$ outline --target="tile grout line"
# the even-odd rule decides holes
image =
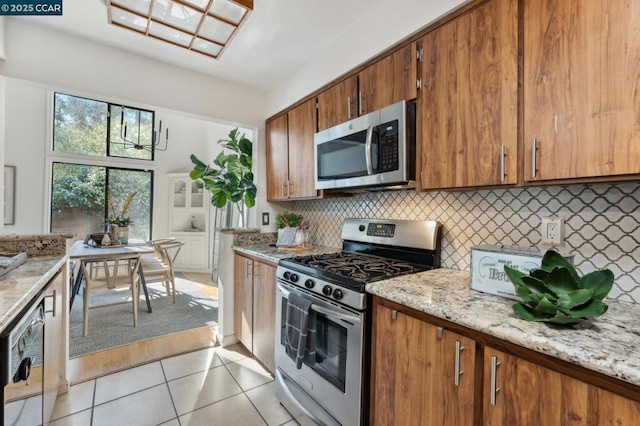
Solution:
[[[93,392],[91,408],[90,425],[93,425],[94,421],[94,415],[95,401],[97,389],[97,379],[93,379],[94,384],[93,385],[94,389]]]
[[[178,422],[178,425],[181,426],[181,422],[178,414],[176,404],[175,406],[175,401],[172,394],[168,381],[162,360],[159,360],[160,364],[164,378],[165,378],[165,384],[167,388],[167,390],[171,399],[174,410],[176,417],[175,417]]]
[[[254,408],[260,417],[263,421],[265,425],[268,425],[268,423],[260,411],[255,405],[251,399],[247,394],[238,381],[235,377],[227,367],[227,364],[223,364],[225,368],[229,374],[236,383],[241,390],[244,395],[250,403]],[[248,389],[250,390],[258,388],[261,385]],[[233,364],[237,362],[231,362],[228,364]],[[253,357],[248,357],[246,358],[250,359]]]

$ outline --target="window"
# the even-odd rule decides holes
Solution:
[[[51,232],[75,232],[79,238],[89,233],[105,230],[105,221],[113,212],[109,210],[105,188],[109,187],[113,196],[117,214],[121,213],[122,203],[128,194],[136,193],[125,215],[131,218],[131,225],[129,229],[129,237],[147,240],[151,239],[151,191],[154,172],[147,171],[68,163],[54,162],[52,175]]]
[[[76,154],[149,160],[154,160],[154,123],[155,117],[154,112],[136,108],[62,94],[54,93],[54,124],[53,147],[54,151]]]
[[[74,232],[79,239],[89,233],[106,230],[106,218],[114,214],[120,215],[124,199],[130,194],[135,194],[126,214],[131,220],[129,238],[151,239],[153,172],[148,170],[146,164],[153,159],[153,134],[154,112],[90,99],[54,93],[53,154],[51,189],[51,232]],[[107,197],[107,188],[111,190],[116,211],[111,211]]]

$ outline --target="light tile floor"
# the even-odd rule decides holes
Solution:
[[[194,425],[283,425],[292,426],[297,424],[275,398],[273,377],[240,345],[225,348],[216,347],[169,358],[102,377],[72,386],[68,393],[58,397],[51,422],[51,426],[70,425],[136,425]]]

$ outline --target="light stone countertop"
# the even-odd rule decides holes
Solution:
[[[598,372],[640,386],[640,305],[612,300],[604,300],[610,306],[605,314],[586,323],[567,328],[522,320],[515,316],[511,307],[515,301],[469,289],[470,272],[447,269],[437,269],[430,271],[408,275],[366,285],[367,292],[426,313],[467,327],[521,346]]]
[[[314,254],[330,253],[341,252],[340,248],[321,246],[313,246],[303,250],[304,251],[293,251],[281,250],[267,243],[260,243],[256,244],[252,244],[234,245],[233,248],[236,252],[246,254],[266,261],[270,263],[277,264],[280,259],[290,258],[296,256],[300,256]]]
[[[66,255],[57,255],[30,257],[26,262],[7,274],[0,278],[0,332],[2,332],[12,321],[46,285],[55,275],[58,270],[66,263],[68,256]]]

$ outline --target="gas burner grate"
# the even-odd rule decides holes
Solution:
[[[291,260],[297,263],[340,276],[348,278],[361,283],[366,283],[411,273],[418,271],[414,266],[408,263],[400,261],[388,259],[383,259],[348,253],[332,253],[330,254],[312,255],[297,257]]]

